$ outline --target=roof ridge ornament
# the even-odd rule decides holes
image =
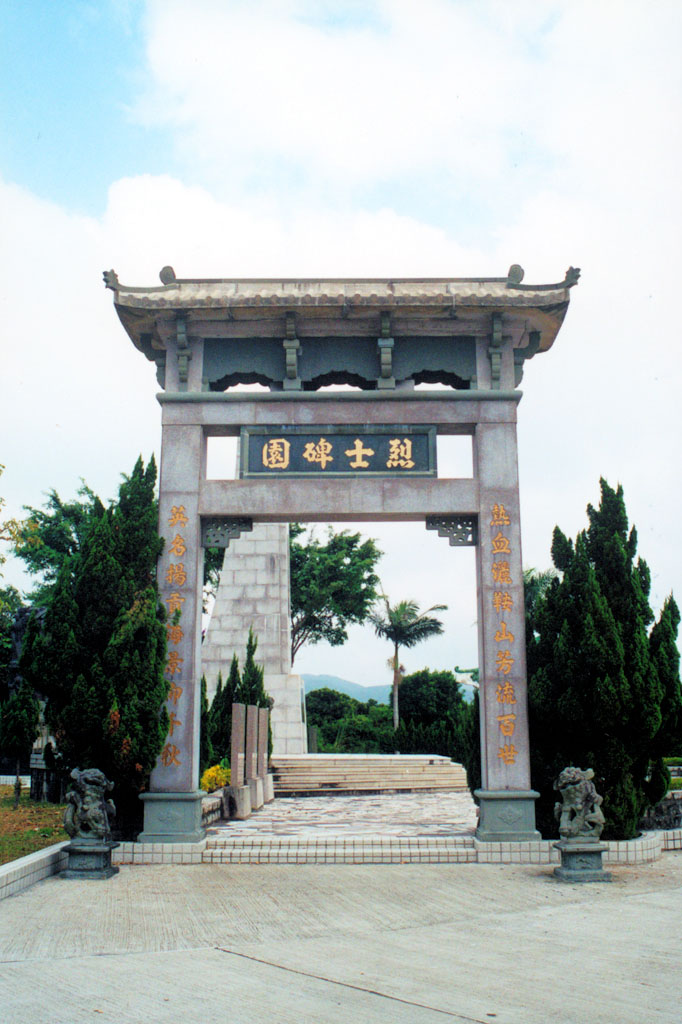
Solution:
[[[105,288],[117,291],[120,286],[118,277],[116,273],[113,269],[103,271],[103,277]]]
[[[509,269],[506,282],[507,288],[514,288],[520,290],[547,291],[571,288],[577,284],[581,275],[581,269],[571,266],[567,270],[563,281],[555,283],[543,285],[523,285],[524,270],[520,265],[514,264]]]

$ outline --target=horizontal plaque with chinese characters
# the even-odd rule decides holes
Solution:
[[[344,425],[309,428],[243,428],[241,436],[240,477],[317,475],[322,476],[436,476],[436,428],[431,426],[349,427]]]

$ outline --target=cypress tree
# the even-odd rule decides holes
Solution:
[[[207,695],[207,684],[205,676],[203,673],[201,678],[200,731],[200,764],[199,777],[200,779],[206,769],[214,764],[214,755],[210,732],[209,721],[209,705]]]
[[[241,677],[241,683],[234,699],[239,702],[260,707],[269,707],[269,699],[264,688],[264,667],[255,663],[255,657],[258,641],[250,627],[248,638],[244,666]]]
[[[595,786],[604,799],[605,838],[630,838],[636,834],[640,816],[665,787],[664,748],[672,743],[680,712],[679,669],[671,652],[677,624],[674,601],[669,600],[650,636],[647,629],[653,618],[648,601],[650,572],[641,558],[636,561],[637,531],[629,529],[621,486],[615,491],[602,479],[600,508],[588,507],[589,527],[572,542],[555,528],[551,556],[562,577],[554,579],[538,603],[533,620],[534,630],[527,636],[532,780],[541,795],[537,808],[538,825],[546,836],[555,834],[553,781],[568,764],[595,769]],[[665,682],[661,679],[661,668],[668,672]]]
[[[222,709],[222,694],[223,690],[222,671],[218,672],[216,689],[209,711],[207,724],[212,747],[217,757],[218,761],[222,759],[220,752],[222,747],[220,717]]]
[[[650,637],[650,652],[657,669],[659,681],[662,689],[661,710],[662,724],[656,737],[655,754],[657,761],[655,774],[659,777],[658,789],[651,789],[649,796],[652,804],[662,799],[661,787],[666,791],[670,781],[669,773],[661,759],[667,756],[682,755],[682,688],[680,680],[680,655],[676,641],[680,620],[680,613],[674,598],[671,594],[665,601],[658,621],[653,627]],[[654,772],[650,782],[654,783]]]
[[[231,739],[232,705],[237,699],[236,695],[241,691],[241,680],[238,661],[236,653],[233,657],[228,677],[223,687],[222,673],[219,673],[217,688],[211,707],[210,718],[210,725],[211,737],[216,758],[220,761],[231,756]]]
[[[63,768],[99,767],[114,782],[119,824],[126,821],[132,830],[142,811],[137,797],[145,786],[168,730],[168,715],[164,705],[170,685],[164,677],[166,654],[165,612],[159,601],[155,577],[156,563],[163,544],[156,530],[157,505],[154,498],[155,466],[153,458],[146,469],[139,458],[130,477],[123,478],[117,503],[112,508],[94,507],[93,520],[78,551],[65,560],[49,597],[42,627],[34,616],[24,641],[21,663],[22,675],[47,697],[46,719],[53,732]]]
[[[119,818],[123,817],[123,802],[129,817],[138,817],[140,805],[137,797],[144,788],[168,732],[169,720],[165,703],[170,686],[165,677],[166,647],[165,612],[158,599],[155,582],[134,596],[131,606],[122,608],[115,621],[110,640],[103,657],[104,673],[101,683],[107,698],[103,723],[104,739],[102,754],[110,776],[117,784],[116,798],[120,801]]]

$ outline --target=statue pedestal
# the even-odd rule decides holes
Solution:
[[[572,840],[561,840],[553,845],[561,853],[561,866],[554,869],[554,875],[562,881],[577,882],[611,882],[611,872],[602,869],[602,854],[608,849],[607,845],[596,840],[582,839]]]
[[[111,851],[121,844],[113,842],[92,842],[75,840],[63,849],[68,855],[68,867],[60,873],[59,877],[69,879],[106,879],[119,872],[119,868],[111,864]]]
[[[535,801],[540,794],[534,790],[493,790],[477,789],[474,794],[479,800],[479,822],[475,837],[482,842],[517,842],[540,841],[542,837],[535,827]]]

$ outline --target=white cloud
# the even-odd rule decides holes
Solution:
[[[274,0],[224,4],[204,0],[193,5],[191,19],[182,0],[165,0],[148,4],[148,87],[133,114],[145,124],[170,126],[187,165],[201,170],[216,188],[239,185],[262,192],[288,176],[311,192],[327,188],[345,193],[354,186],[398,180],[406,174],[428,175],[433,167],[447,167],[450,175],[494,181],[508,161],[509,110],[533,84],[524,39],[480,18],[474,6],[438,0],[378,4],[379,28],[357,27],[338,29],[310,21],[317,7],[314,3],[283,4]]]
[[[350,8],[342,29],[334,24],[337,5],[259,0],[240,2],[154,0],[148,4],[146,84],[133,115],[149,125],[166,125],[184,162],[185,177],[135,175],[112,183],[105,214],[98,220],[75,217],[11,185],[0,186],[4,233],[2,313],[8,340],[3,368],[3,490],[13,506],[36,502],[50,485],[72,494],[80,475],[107,496],[114,492],[120,472],[158,443],[155,371],[128,342],[101,284],[100,270],[113,266],[126,284],[155,284],[160,266],[173,264],[179,276],[497,276],[520,261],[530,282],[559,280],[570,261],[584,270],[554,349],[527,364],[519,426],[525,563],[545,567],[554,523],[572,535],[585,525],[585,504],[598,500],[598,475],[624,483],[627,505],[653,573],[656,605],[673,586],[682,593],[682,555],[677,541],[679,400],[680,388],[676,299],[682,267],[679,252],[680,64],[681,7],[671,2],[480,3],[392,0]],[[390,596],[453,605],[447,644],[414,652],[420,663],[475,662],[473,575],[466,556],[413,526],[395,541],[381,571]],[[359,647],[333,653],[334,666],[363,664],[338,672],[368,682],[384,679],[384,652],[366,636]],[[314,671],[330,656],[318,648]],[[429,563],[422,553],[442,545]]]

